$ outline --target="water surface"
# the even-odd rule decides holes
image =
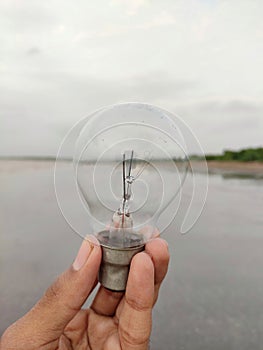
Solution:
[[[215,350],[219,349],[244,350],[262,349],[263,340],[263,201],[263,180],[228,178],[218,175],[211,175],[209,179],[209,192],[205,211],[190,233],[184,236],[175,235],[178,230],[176,220],[169,226],[164,235],[170,244],[171,261],[169,272],[161,291],[159,301],[155,307],[151,349]],[[47,162],[37,166],[30,166],[26,163],[15,167],[1,165],[0,186],[0,212],[1,218],[0,251],[0,332],[30,309],[57,275],[63,271],[73,260],[81,241],[80,237],[74,234],[63,219],[57,206],[53,186],[53,164]],[[66,177],[65,173],[65,191],[67,194]],[[202,174],[198,180],[202,183]]]

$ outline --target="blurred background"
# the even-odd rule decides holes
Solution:
[[[54,157],[63,138],[72,125],[101,106],[124,101],[136,101],[156,104],[179,115],[195,133],[209,159],[209,192],[204,212],[198,222],[186,236],[174,235],[177,230],[177,219],[163,232],[170,245],[171,259],[170,269],[154,313],[154,322],[151,349],[216,349],[260,349],[263,339],[263,275],[262,271],[263,259],[263,165],[262,161],[263,131],[262,65],[263,43],[263,4],[260,0],[250,1],[199,0],[193,1],[116,0],[102,1],[46,1],[0,0],[0,262],[0,332],[30,309],[57,275],[63,271],[73,260],[81,241],[66,224],[57,206],[53,183]],[[205,175],[199,174],[198,185],[203,187]],[[237,156],[232,155],[242,149],[247,150]]]

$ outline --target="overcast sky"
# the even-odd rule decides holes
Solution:
[[[59,145],[67,130],[77,121],[101,106],[123,101],[140,101],[155,104],[179,114],[194,131],[206,152],[220,152],[226,148],[238,149],[243,147],[263,145],[263,0],[233,0],[226,1],[206,0],[165,0],[114,0],[104,1],[80,0],[76,1],[0,0],[0,155],[55,155]]]

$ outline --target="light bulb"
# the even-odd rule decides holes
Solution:
[[[187,173],[188,161],[183,137],[172,119],[171,114],[157,107],[139,103],[124,103],[101,109],[93,114],[83,126],[75,144],[74,159],[75,181],[81,199],[86,209],[93,229],[93,233],[97,238],[102,248],[102,260],[99,276],[100,283],[110,290],[121,291],[125,289],[128,275],[130,261],[135,254],[144,249],[144,244],[157,235],[156,223],[160,215],[179,193]]]

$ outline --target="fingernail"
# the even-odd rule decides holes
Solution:
[[[74,262],[73,263],[73,269],[77,271],[81,269],[84,265],[88,259],[94,247],[94,246],[91,242],[90,244],[90,239],[88,239],[86,238],[82,243]]]
[[[86,234],[85,240],[89,241],[91,245],[96,246],[94,245],[99,246],[100,246],[100,244],[98,240],[94,235],[88,234],[87,236]]]
[[[169,245],[167,241],[163,239],[161,239],[161,240],[166,247],[166,248],[169,254]]]
[[[167,248],[168,249],[169,249],[169,245],[167,241],[161,238],[161,239]]]

